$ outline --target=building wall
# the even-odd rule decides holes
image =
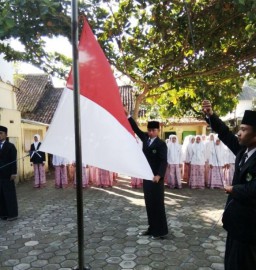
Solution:
[[[195,133],[195,135],[198,135],[207,134],[207,123],[199,122],[201,123],[194,123],[182,124],[184,123],[178,124],[179,123],[171,124],[166,126],[162,125],[160,127],[160,132],[159,137],[163,140],[167,139],[168,138],[170,133],[175,134],[177,135],[179,142],[179,143],[183,143],[183,135],[191,133]],[[139,124],[140,129],[146,132],[147,130],[147,125],[145,124]]]
[[[17,110],[16,95],[14,91],[12,86],[1,81],[0,82],[0,108],[13,109]]]

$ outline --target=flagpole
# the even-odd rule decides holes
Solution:
[[[72,0],[72,42],[73,64],[73,75],[74,109],[74,115],[75,137],[75,145],[76,167],[76,183],[77,205],[77,220],[78,242],[78,268],[73,268],[79,270],[86,270],[91,268],[84,267],[84,233],[83,210],[83,201],[82,178],[82,163],[81,140],[81,134],[80,103],[80,99],[79,76],[79,72],[78,49],[78,9],[77,0]]]

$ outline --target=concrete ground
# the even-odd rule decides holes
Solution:
[[[180,190],[174,190],[166,189],[166,210],[169,228],[169,234],[166,240],[150,240],[147,236],[139,237],[138,233],[147,228],[147,221],[142,190],[130,188],[129,178],[119,177],[116,185],[112,188],[103,189],[95,187],[91,187],[83,191],[84,205],[84,254],[85,266],[90,266],[92,270],[116,270],[127,269],[144,270],[159,269],[172,270],[182,269],[219,270],[224,269],[223,262],[226,234],[221,225],[221,217],[226,199],[226,195],[223,190],[191,190],[184,183],[184,188]],[[54,189],[53,175],[48,175],[47,187],[42,189],[33,189],[32,181],[18,184],[17,189],[19,208],[19,218],[15,221],[6,221],[0,220],[0,270],[18,270],[33,269],[52,270],[59,269],[66,270],[74,268],[78,263],[77,228],[76,201],[76,190],[71,187],[64,189]]]

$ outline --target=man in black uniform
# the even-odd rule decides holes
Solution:
[[[224,229],[227,231],[227,235],[225,257],[225,270],[256,270],[256,111],[246,110],[236,137],[229,129],[213,112],[210,101],[205,100],[203,103],[203,110],[207,117],[207,121],[218,135],[221,140],[225,143],[236,156],[235,167],[235,171],[233,179],[232,186],[225,186],[225,191],[229,194],[228,197],[222,220]]]
[[[155,121],[148,122],[147,129],[148,127],[148,132],[146,133],[140,130],[136,123],[132,117],[128,117],[128,119],[134,132],[136,133],[143,143],[143,151],[153,172],[154,176],[153,180],[143,180],[143,186],[144,196],[146,208],[148,219],[148,230],[140,233],[140,235],[146,235],[150,236],[153,240],[164,238],[168,233],[168,229],[164,203],[164,177],[167,165],[167,148],[166,143],[161,140],[158,136],[159,130],[159,122]],[[125,110],[127,117],[129,113]]]
[[[17,162],[16,164],[17,156],[17,151],[14,145],[7,140],[7,133],[8,131],[6,127],[0,125],[0,219],[11,221],[17,219],[18,215],[18,207],[16,194],[15,181],[16,176],[17,172]]]

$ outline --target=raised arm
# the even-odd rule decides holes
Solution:
[[[223,143],[228,146],[229,149],[236,155],[239,150],[240,150],[240,146],[237,137],[230,131],[228,127],[213,111],[210,101],[206,100],[204,100],[202,104],[202,109],[206,116],[206,120],[214,131],[218,134],[218,136]]]

